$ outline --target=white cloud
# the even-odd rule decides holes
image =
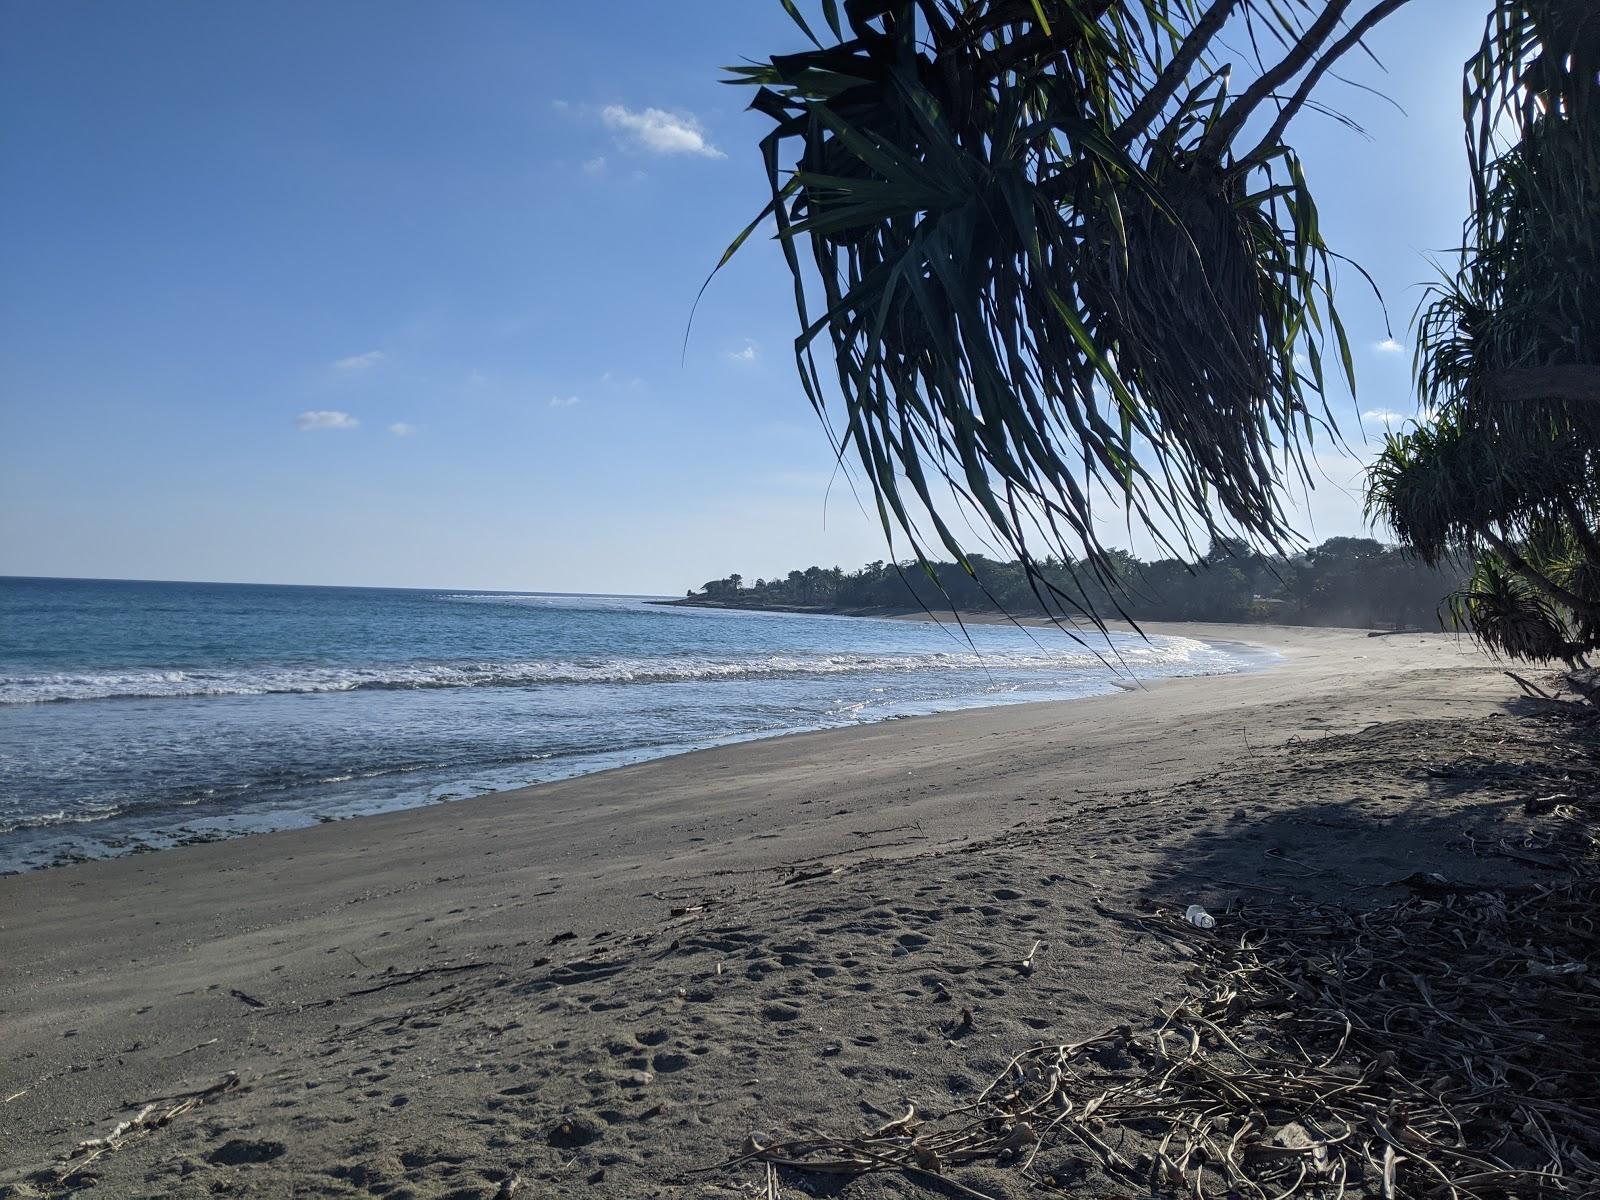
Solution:
[[[740,350],[726,352],[726,357],[731,361],[744,364],[754,363],[759,357],[759,346],[754,341],[746,339],[744,347]]]
[[[417,432],[417,426],[404,422],[397,422],[392,424],[388,427],[391,434],[397,437],[405,437],[413,435]]]
[[[582,162],[582,170],[585,174],[592,175],[602,174],[606,170],[607,162],[605,156],[597,156]]]
[[[1402,343],[1391,337],[1382,340],[1374,344],[1374,351],[1383,354],[1399,354],[1405,352],[1405,347]]]
[[[1402,421],[1406,419],[1405,415],[1386,409],[1367,410],[1361,414],[1364,420],[1372,420],[1390,424]]]
[[[368,369],[383,361],[386,357],[383,351],[377,350],[370,351],[336,360],[332,365],[336,370],[345,371],[360,371]]]
[[[303,431],[330,429],[353,429],[359,427],[359,420],[348,413],[334,410],[309,410],[298,415],[295,420],[296,427]]]
[[[724,158],[724,153],[708,142],[699,121],[687,114],[674,114],[661,109],[649,108],[637,112],[620,105],[609,105],[602,110],[601,117],[606,125],[626,135],[638,146],[653,153],[666,155],[686,154],[712,158]]]
[[[575,406],[581,403],[581,398],[575,395],[566,397],[556,396],[551,396],[548,402],[549,408],[566,408]]]

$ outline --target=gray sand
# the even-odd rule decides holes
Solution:
[[[1372,638],[1350,631],[1162,626],[1162,631],[1271,645],[1287,657],[1276,669],[1229,678],[1178,680],[1102,699],[987,709],[737,745],[499,796],[0,880],[0,1195],[35,1195],[29,1178],[154,1100],[239,1076],[240,1085],[99,1157],[73,1183],[99,1182],[99,1195],[483,1197],[581,1194],[686,1197],[752,1195],[756,1171],[687,1173],[734,1155],[751,1130],[862,1129],[915,1104],[934,1113],[968,1098],[1024,1046],[1145,1019],[1183,989],[1183,950],[1143,933],[1122,914],[1199,901],[1222,916],[1242,888],[1385,900],[1392,882],[1421,869],[1467,879],[1512,878],[1518,864],[1474,860],[1456,840],[1461,827],[1514,819],[1521,795],[1444,786],[1427,768],[1475,752],[1541,753],[1537,722],[1519,715],[1514,685],[1470,648],[1436,634]],[[972,1166],[960,1178],[992,1196],[1023,1195],[1023,1182],[997,1167]],[[909,1182],[884,1175],[852,1184],[849,1196],[913,1195]],[[1017,965],[1041,941],[1034,971]]]

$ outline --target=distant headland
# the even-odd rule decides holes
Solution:
[[[1446,620],[1445,603],[1463,580],[1451,569],[1430,567],[1406,551],[1366,538],[1334,537],[1291,557],[1260,554],[1238,539],[1216,538],[1205,555],[1193,562],[1170,558],[1146,562],[1124,551],[1111,550],[1101,563],[1047,561],[1040,566],[1043,583],[1030,579],[1020,563],[971,556],[968,568],[956,563],[873,562],[853,572],[816,566],[750,582],[737,573],[707,582],[665,605],[844,615],[896,615],[918,612],[1003,612],[1017,617],[1082,612],[1152,621],[1252,622],[1387,629],[1438,629]]]

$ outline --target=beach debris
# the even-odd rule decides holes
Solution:
[[[1216,920],[1204,907],[1198,904],[1191,904],[1186,910],[1184,918],[1189,924],[1201,929],[1213,929],[1216,925]]]
[[[578,935],[573,931],[566,931],[552,936],[547,943],[547,945],[556,945],[566,941],[575,939]]]
[[[847,868],[843,865],[831,867],[822,867],[811,870],[796,868],[794,873],[787,878],[778,882],[775,886],[795,886],[821,879],[837,876],[843,873]]]
[[[1600,959],[1600,812],[1563,806],[1561,828],[1521,839],[1475,842],[1480,854],[1519,850],[1533,865],[1564,864],[1568,873],[1558,880],[1508,886],[1462,884],[1418,874],[1404,898],[1370,911],[1279,896],[1229,912],[1238,938],[1195,938],[1197,907],[1140,918],[1166,927],[1198,952],[1188,993],[1142,1031],[1125,1024],[1078,1042],[1033,1046],[1017,1054],[977,1098],[930,1119],[914,1112],[854,1136],[816,1133],[750,1141],[730,1164],[759,1163],[770,1181],[776,1169],[837,1175],[895,1172],[950,1195],[983,1196],[949,1174],[963,1164],[984,1161],[1017,1169],[1031,1185],[1080,1191],[1183,1195],[1193,1200],[1426,1196],[1449,1200],[1542,1200],[1597,1195],[1600,1165],[1600,1028],[1589,964]]]
[[[397,972],[393,966],[386,969],[382,982],[345,993],[347,997],[363,996],[412,983],[428,977],[483,969],[503,965],[493,961],[475,961],[466,963],[442,965],[404,972]]]
[[[501,1182],[495,1193],[495,1200],[511,1200],[521,1186],[522,1179],[519,1173],[513,1173]]]
[[[230,996],[253,1008],[262,1008],[269,1007],[268,1002],[259,999],[234,987],[229,991]]]
[[[874,1138],[880,1138],[889,1136],[894,1133],[910,1130],[916,1123],[916,1105],[908,1103],[907,1110],[905,1114],[878,1127],[870,1136]]]
[[[145,1103],[133,1117],[119,1122],[107,1135],[82,1140],[63,1156],[58,1165],[51,1173],[51,1186],[60,1186],[70,1179],[83,1176],[85,1167],[108,1153],[119,1149],[145,1134],[165,1126],[178,1117],[238,1087],[240,1083],[239,1074],[230,1071],[218,1082],[203,1088],[159,1098]]]
[[[1558,963],[1547,963],[1536,960],[1529,960],[1527,964],[1528,975],[1550,978],[1582,974],[1588,970],[1588,964],[1573,961]]]
[[[1523,809],[1525,814],[1533,816],[1547,815],[1554,812],[1557,807],[1563,803],[1570,803],[1574,798],[1570,795],[1563,792],[1540,797],[1530,798],[1524,803]]]
[[[1028,953],[1018,964],[1019,971],[1025,976],[1032,975],[1035,968],[1036,955],[1044,944],[1042,939],[1035,939]]]
[[[1509,670],[1505,670],[1502,672],[1522,689],[1524,695],[1546,700],[1555,699],[1549,693],[1517,673]]]

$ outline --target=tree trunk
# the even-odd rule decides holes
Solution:
[[[1477,531],[1506,562],[1512,568],[1550,597],[1571,610],[1575,614],[1592,621],[1600,622],[1600,604],[1586,599],[1572,592],[1550,579],[1531,564],[1508,542],[1497,534],[1486,524],[1479,524]]]

